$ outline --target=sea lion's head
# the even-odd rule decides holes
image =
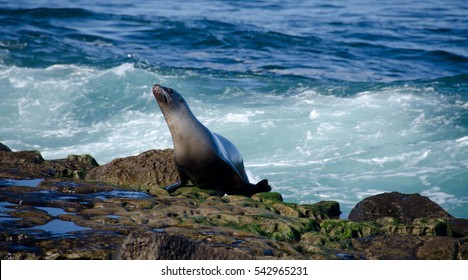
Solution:
[[[153,94],[156,98],[157,102],[163,113],[167,112],[168,110],[172,111],[188,107],[184,98],[176,91],[171,88],[165,87],[158,84],[155,84],[152,89]]]
[[[154,95],[161,110],[169,126],[173,122],[179,119],[185,119],[188,117],[194,118],[192,114],[188,105],[182,95],[176,91],[170,88],[155,84],[152,88],[153,95]]]
[[[170,106],[178,105],[176,103],[181,102],[185,103],[185,101],[181,95],[176,91],[170,88],[162,86],[158,84],[155,84],[152,89],[154,95],[159,105]]]

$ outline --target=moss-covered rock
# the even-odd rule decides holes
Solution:
[[[304,217],[308,217],[316,220],[321,221],[332,218],[335,219],[339,217],[341,213],[339,203],[335,201],[321,201],[314,204],[307,204],[297,205],[297,208],[301,213]]]
[[[264,192],[262,193],[258,193],[252,196],[252,199],[255,200],[265,203],[270,204],[283,201],[283,198],[281,194],[277,192]]]
[[[303,244],[308,244],[317,246],[320,245],[324,245],[330,243],[331,241],[330,237],[322,232],[318,232],[314,231],[316,232],[307,232],[302,235],[300,239],[300,243]]]
[[[447,236],[449,232],[448,229],[448,224],[446,220],[442,219],[415,219],[412,224],[401,224],[397,223],[387,224],[383,226],[383,230],[390,234],[404,235],[425,236]]]
[[[278,213],[283,216],[299,218],[304,216],[297,208],[295,204],[291,204],[280,202],[278,202],[271,205],[273,209],[277,211],[277,213]]]
[[[72,155],[68,155],[67,159],[72,162],[77,162],[83,164],[87,166],[96,167],[100,166],[99,165],[97,162],[91,155],[87,154],[82,155],[78,155],[70,154]]]
[[[275,218],[266,218],[258,220],[258,226],[263,232],[264,236],[278,240],[297,241],[304,232],[318,230],[318,224],[315,220],[302,218],[297,219]]]
[[[180,196],[188,198],[203,200],[204,200],[211,196],[220,196],[220,194],[214,190],[211,190],[201,189],[197,187],[182,187],[184,188],[180,188],[171,195],[176,196]]]
[[[316,221],[311,219],[292,219],[285,217],[272,214],[268,215],[238,215],[230,213],[217,213],[217,214],[206,216],[194,216],[182,219],[182,225],[197,228],[201,226],[222,226],[253,233],[277,240],[289,240],[287,241],[299,240],[301,234],[309,231],[318,230],[318,225]]]
[[[323,233],[328,235],[330,239],[338,241],[348,239],[355,238],[359,238],[368,236],[380,234],[381,232],[380,227],[373,223],[359,222],[353,222],[345,220],[324,220],[320,225],[322,234]]]

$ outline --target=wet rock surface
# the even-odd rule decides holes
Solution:
[[[44,160],[38,151],[11,152],[2,147],[0,161],[0,259],[7,259],[466,259],[468,254],[466,239],[468,220],[452,218],[448,213],[440,212],[436,215],[408,214],[404,211],[374,212],[370,210],[360,210],[359,219],[342,220],[338,202],[324,201],[305,205],[284,202],[280,193],[260,193],[251,197],[237,196],[220,196],[215,192],[194,187],[180,189],[171,195],[160,187],[176,180],[171,150],[145,152],[137,156],[115,160],[107,165],[99,166],[91,156],[72,156],[58,160]],[[388,209],[396,209],[395,200],[389,200]],[[392,193],[396,197],[421,197]]]

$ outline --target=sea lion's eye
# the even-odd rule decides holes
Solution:
[[[181,97],[179,97],[179,101],[182,102],[184,102],[184,99]]]

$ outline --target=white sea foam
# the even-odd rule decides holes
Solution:
[[[257,111],[253,112],[251,111],[247,111],[244,113],[228,113],[224,119],[224,122],[229,123],[244,123],[248,124],[250,122],[250,118],[254,116],[264,114],[264,112],[262,111]]]
[[[442,191],[440,187],[436,186],[421,192],[421,195],[427,196],[432,200],[437,203],[443,205],[448,203],[451,204],[463,204],[468,203],[468,197],[456,197],[455,195]]]
[[[315,110],[312,110],[309,114],[309,119],[316,120],[319,116],[318,112],[314,109]]]
[[[357,191],[356,193],[356,197],[360,200],[361,200],[367,197],[376,195],[381,194],[387,191],[383,190],[373,189],[366,189],[368,190],[361,191]]]
[[[225,122],[230,123],[248,123],[250,122],[249,117],[253,115],[248,114],[240,114],[228,113],[224,120]]]
[[[120,77],[121,77],[125,76],[128,72],[136,70],[133,63],[125,63],[123,64],[110,69],[109,71]]]
[[[424,150],[420,151],[417,151],[399,154],[399,155],[379,157],[368,159],[357,159],[358,162],[360,162],[368,164],[375,164],[381,167],[383,167],[385,164],[390,163],[397,161],[402,163],[407,166],[415,165],[419,163],[421,161],[427,158],[430,152],[430,150]]]

